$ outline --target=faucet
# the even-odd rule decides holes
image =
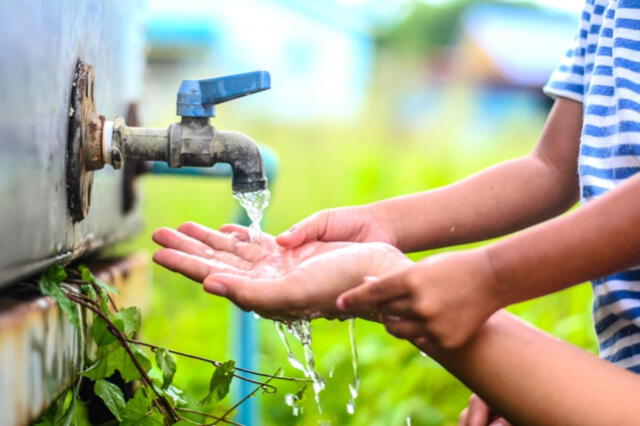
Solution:
[[[93,153],[87,152],[88,163],[93,164],[93,170],[101,168],[108,163],[118,170],[125,160],[163,161],[173,168],[185,166],[209,167],[219,162],[230,164],[232,169],[232,191],[237,192],[251,192],[265,189],[267,184],[260,152],[256,143],[248,136],[238,132],[218,130],[210,124],[210,118],[215,116],[215,105],[265,90],[270,89],[270,74],[264,70],[247,73],[201,80],[183,80],[177,94],[177,114],[182,117],[180,122],[172,124],[167,128],[129,127],[123,119],[118,117],[111,121],[106,121],[102,116],[101,143],[86,144],[88,149],[93,148]]]

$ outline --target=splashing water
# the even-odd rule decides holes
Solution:
[[[306,368],[295,356],[287,338],[286,331],[288,330],[284,322],[274,321],[274,325],[277,332],[287,351],[287,356],[288,360],[292,367],[302,372],[306,375]]]
[[[355,319],[350,319],[348,328],[353,374],[353,380],[348,384],[350,398],[346,406],[347,412],[350,414],[354,414],[355,410],[355,401],[359,394],[360,382],[358,371],[358,357],[355,336]]]
[[[275,327],[287,351],[287,358],[292,367],[297,369],[302,372],[305,376],[311,380],[314,393],[314,396],[319,413],[322,413],[322,409],[319,396],[320,392],[325,388],[326,384],[315,368],[315,359],[311,344],[312,343],[310,320],[299,319],[298,320],[282,322],[280,321],[274,321]],[[299,342],[303,349],[304,357],[304,364],[296,357],[288,340],[287,335],[291,335]],[[300,400],[286,395],[285,402],[293,408],[293,414],[297,416],[301,411],[299,404]]]
[[[299,341],[303,348],[305,376],[311,379],[315,398],[319,412],[322,413],[319,395],[321,391],[325,388],[326,384],[324,380],[316,370],[314,353],[311,345],[312,341],[310,321],[305,319],[300,319],[284,323],[287,329],[291,335]]]
[[[302,372],[312,382],[315,400],[320,414],[322,410],[319,394],[326,386],[325,380],[319,375],[315,366],[315,358],[312,346],[311,328],[310,321],[305,318],[292,321],[274,321],[275,328],[287,351],[287,358],[292,367]],[[251,221],[249,228],[249,237],[252,242],[260,242],[262,232],[260,224],[270,200],[270,194],[269,189],[259,191],[233,194],[245,210]],[[348,386],[350,398],[346,406],[348,414],[355,414],[355,401],[359,395],[360,381],[358,370],[358,357],[355,336],[355,319],[350,319],[348,328],[353,377]],[[302,413],[301,398],[298,394],[286,394],[285,403],[292,407],[293,415],[297,416]],[[304,357],[304,363],[296,357],[288,340],[287,335],[294,337],[302,346]],[[411,420],[407,417],[407,425],[411,425]],[[281,271],[273,270],[273,274]],[[258,315],[253,315],[258,319]]]
[[[300,403],[300,397],[296,394],[290,393],[285,395],[285,401],[286,405],[292,407],[292,412],[294,416],[297,416],[303,412],[303,408],[301,404]]]
[[[312,381],[315,398],[319,412],[322,413],[319,394],[325,387],[325,381],[318,373],[315,366],[315,359],[311,344],[311,332],[310,321],[305,319],[284,322],[274,321],[276,329],[287,350],[287,357],[290,364],[301,372]],[[260,242],[261,236],[261,230],[260,223],[270,200],[270,194],[269,189],[259,191],[243,193],[234,193],[233,195],[244,209],[251,220],[251,224],[249,228],[249,237],[252,242]],[[297,359],[287,339],[286,333],[292,336],[302,345],[304,356],[304,363]],[[294,416],[302,412],[299,402],[300,398],[288,393],[285,397],[285,403],[292,407]]]

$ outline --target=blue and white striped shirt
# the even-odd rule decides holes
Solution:
[[[640,170],[640,0],[587,0],[583,12],[578,34],[560,66],[556,69],[544,90],[548,95],[565,97],[583,102],[583,124],[578,162],[582,203],[587,202],[613,189]],[[640,374],[640,266],[593,281],[594,301],[594,319],[602,358]]]

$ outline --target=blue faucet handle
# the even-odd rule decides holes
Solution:
[[[183,80],[177,94],[177,114],[181,116],[196,117],[215,117],[215,105],[262,91],[270,89],[270,74],[266,71],[255,71],[252,72],[202,80]]]

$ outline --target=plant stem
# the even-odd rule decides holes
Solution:
[[[154,350],[161,349],[167,350],[167,351],[176,355],[185,357],[210,363],[217,367],[222,364],[221,362],[214,360],[178,351],[133,339],[128,339],[128,342],[148,347]],[[239,367],[234,367],[235,370],[247,373],[272,379],[300,382],[312,382],[308,379],[274,375],[267,374]],[[238,378],[251,380],[241,376]],[[253,382],[259,385],[260,382]]]
[[[128,339],[129,342],[135,344],[150,347],[153,352],[159,349],[163,349],[175,354],[194,359],[210,363],[218,367],[221,363],[217,361],[208,359],[202,357],[194,356],[165,348],[132,339]],[[265,382],[260,382],[235,373],[232,375],[237,378],[257,385],[261,385],[265,386],[269,388],[271,393],[277,392],[277,388],[273,385],[269,385]],[[265,374],[259,374],[267,376],[269,376]]]
[[[221,421],[225,421],[227,415],[231,413],[236,408],[244,402],[253,396],[261,389],[263,389],[263,385],[259,385],[250,392],[250,393],[246,395],[242,398],[235,404],[222,414],[219,420],[210,424],[213,425],[217,424]],[[270,378],[265,382],[266,386],[273,378]],[[276,374],[277,374],[279,370],[276,370]]]
[[[83,280],[79,278],[66,278],[65,283],[76,285],[83,285],[87,284],[92,286],[94,290],[99,293],[104,290],[93,282]],[[115,312],[119,311],[118,310],[117,306],[114,301],[110,293],[106,291],[106,295],[110,302]],[[72,272],[77,273],[77,272],[69,268],[68,272]]]
[[[176,422],[180,421],[180,417],[166,398],[159,393],[144,369],[139,363],[128,344],[128,338],[118,330],[108,316],[104,314],[101,310],[91,305],[96,303],[89,298],[90,303],[86,302],[86,297],[78,295],[72,292],[68,291],[64,294],[70,299],[90,310],[103,319],[107,323],[108,329],[124,348],[127,353],[142,377],[142,380],[151,388],[158,398],[159,402],[158,407],[162,411],[160,404],[171,418],[172,421]]]
[[[176,410],[182,412],[190,413],[203,416],[206,417],[212,418],[218,421],[222,421],[229,424],[237,426],[243,426],[239,424],[224,418],[217,417],[213,415],[203,412],[195,410],[177,407],[176,406]],[[197,423],[185,418],[182,418],[185,420],[195,424],[202,425],[204,424]]]

